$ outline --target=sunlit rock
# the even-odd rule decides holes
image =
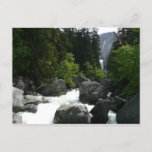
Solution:
[[[62,124],[67,123],[77,123],[81,124],[86,123],[90,123],[91,119],[91,118],[86,106],[78,105],[61,105],[57,110],[54,117],[54,123],[64,123]]]

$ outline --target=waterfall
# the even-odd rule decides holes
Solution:
[[[104,70],[103,60],[99,60],[102,70]]]
[[[116,113],[111,110],[109,110],[108,116],[109,120],[108,120],[107,124],[117,124],[116,119]]]
[[[101,67],[104,67],[104,71],[106,74],[107,68],[107,66],[108,58],[112,49],[113,45],[113,43],[117,40],[116,33],[114,32],[107,32],[109,33],[104,33],[100,35],[100,50],[101,48],[100,57],[100,61],[101,59],[103,63],[102,64],[103,66]],[[101,62],[100,63],[101,65]]]

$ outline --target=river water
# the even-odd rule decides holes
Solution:
[[[49,100],[49,103],[41,104],[38,105],[38,109],[36,113],[32,113],[26,112],[21,113],[22,117],[22,120],[24,124],[53,124],[53,120],[56,110],[61,106],[59,105],[66,104],[74,104],[87,106],[89,113],[94,106],[93,105],[83,104],[79,101],[79,90],[77,89],[73,89],[72,91],[68,91],[66,95],[64,95],[57,97],[43,97]],[[116,114],[114,112],[110,111],[109,110],[109,115],[108,113],[109,119],[107,123],[109,124],[113,123],[112,124],[116,123]]]

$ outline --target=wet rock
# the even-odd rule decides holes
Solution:
[[[34,85],[33,81],[30,80],[26,78],[24,79],[22,79],[14,80],[13,85],[17,88],[24,90],[24,94],[27,95],[31,95],[35,93],[36,89],[36,87]]]
[[[25,80],[24,78],[24,86],[25,84],[24,93],[26,95],[31,95],[35,94],[36,90],[36,88],[33,81],[30,80],[26,78]]]
[[[122,108],[125,103],[127,102],[126,99],[124,99],[118,96],[114,96],[116,97],[112,97],[111,100],[111,105],[110,109],[115,112],[119,112],[117,111]]]
[[[25,95],[24,97],[25,101],[24,99],[24,104],[33,104],[37,105],[41,103],[47,103],[43,100],[42,96],[37,96],[29,95]]]
[[[61,105],[57,110],[55,114],[54,121],[54,123],[62,123],[60,124],[64,123],[62,124],[66,123],[71,124],[69,123],[74,124],[72,123],[78,124],[76,123],[81,124],[90,123],[91,119],[91,117],[87,109],[87,107],[80,105]]]
[[[80,94],[79,99],[82,103],[95,104],[96,104],[97,101],[101,98],[107,98],[107,92],[105,88],[97,82],[93,81],[86,81],[82,83],[81,82],[80,89]]]
[[[140,106],[139,102],[140,102],[139,94],[137,94],[131,98],[118,112],[117,115],[117,122],[121,124],[136,124],[140,123],[140,111],[139,106]]]
[[[23,112],[27,112],[36,113],[38,108],[37,107],[36,105],[32,104],[27,104],[23,106],[21,110]]]
[[[66,94],[67,89],[66,88],[66,84],[64,80],[60,79],[54,79],[53,82],[48,85],[46,85],[38,89],[38,92],[43,95],[46,96],[58,96]]]
[[[91,120],[91,123],[107,123],[108,119],[108,115],[109,111],[110,100],[104,100],[102,99],[98,101],[94,107],[90,112],[93,116]]]
[[[24,91],[20,89],[13,87],[13,111],[16,112],[20,111],[24,105],[24,99],[23,95]]]
[[[77,76],[79,77],[74,78],[74,82],[76,87],[79,88],[82,82],[87,81],[91,81],[87,78],[82,76]]]

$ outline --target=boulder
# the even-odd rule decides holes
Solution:
[[[22,117],[20,113],[13,113],[13,120],[12,120],[14,124],[22,123]]]
[[[42,96],[37,96],[29,95],[25,95],[24,97],[25,101],[24,99],[24,104],[33,104],[37,105],[41,103],[46,103],[49,101],[43,100]]]
[[[60,79],[54,79],[53,82],[48,85],[46,85],[38,89],[38,92],[43,95],[46,96],[58,96],[66,94],[67,89],[66,88],[66,84],[64,80]]]
[[[110,110],[115,111],[113,112],[118,112],[119,109],[123,107],[123,106],[126,102],[126,99],[124,99],[118,96],[113,97],[111,99],[111,103]]]
[[[79,77],[74,78],[74,82],[76,87],[79,88],[82,82],[87,81],[91,81],[85,77],[81,76],[77,76]]]
[[[20,89],[13,87],[13,111],[16,112],[20,111],[24,105],[24,99],[23,95],[24,91]]]
[[[111,90],[111,83],[108,79],[104,78],[100,81],[100,84],[106,88],[109,93]]]
[[[120,124],[136,124],[140,123],[140,106],[139,101],[140,103],[139,98],[139,93],[137,94],[126,103],[117,113],[117,122]]]
[[[19,89],[20,89],[24,90],[25,86],[23,81],[19,79],[20,80],[17,80],[15,87]]]
[[[90,112],[93,116],[91,120],[91,123],[107,123],[108,119],[109,107],[110,102],[111,101],[107,100],[100,99],[96,104],[92,110]]]
[[[36,88],[33,81],[30,80],[26,78],[25,80],[24,78],[24,86],[25,84],[24,93],[26,95],[32,95],[36,92]]]
[[[101,98],[106,98],[107,96],[107,92],[105,88],[97,82],[93,81],[86,81],[82,83],[81,82],[80,89],[80,94],[79,99],[82,103],[95,104],[96,104],[100,97]]]
[[[61,105],[57,110],[54,117],[54,123],[60,123],[65,124],[63,123],[74,124],[72,123],[78,124],[76,123],[81,124],[90,123],[91,119],[91,117],[88,111],[86,106],[78,105]]]
[[[46,103],[46,101],[41,99],[43,98],[40,96],[36,96],[26,95],[24,98],[24,91],[20,89],[13,87],[13,112],[18,113],[16,112],[21,112],[22,110],[22,112],[26,111],[35,113],[36,111],[37,113],[37,107],[36,105],[40,103]]]
[[[33,81],[30,80],[26,78],[25,79],[21,79],[15,80],[13,81],[13,85],[17,88],[24,90],[24,94],[27,95],[31,95],[35,93],[36,89],[36,87],[34,85]]]
[[[23,112],[27,111],[26,112],[36,113],[38,108],[37,107],[36,105],[32,104],[27,104],[23,106],[21,110]]]

